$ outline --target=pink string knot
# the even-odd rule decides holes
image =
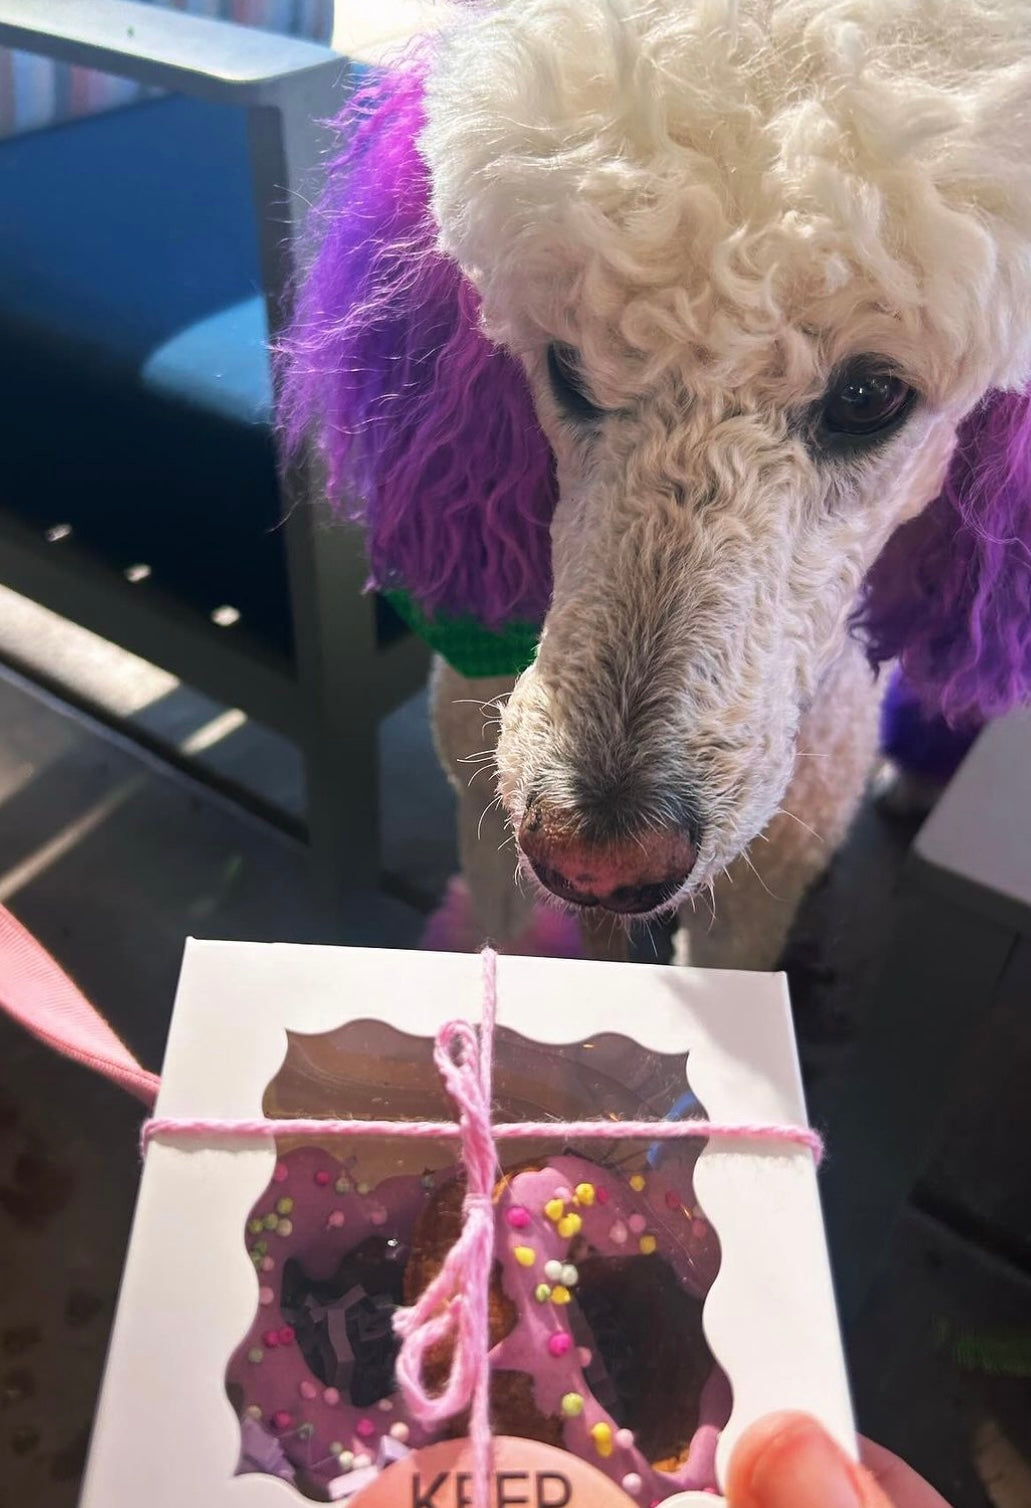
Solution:
[[[473,1462],[473,1502],[476,1508],[488,1508],[491,1445],[489,1409],[489,1290],[494,1258],[494,1224],[493,1191],[499,1165],[492,1124],[492,1081],[496,1008],[496,955],[490,949],[484,951],[484,1003],[479,1035],[465,1020],[446,1023],[437,1036],[433,1057],[448,1093],[458,1107],[461,1153],[466,1175],[462,1230],[438,1272],[413,1306],[394,1312],[394,1328],[402,1343],[396,1366],[397,1379],[413,1415],[426,1426],[442,1423],[468,1408]],[[446,1341],[452,1352],[447,1382],[439,1393],[429,1394],[423,1381],[427,1354]]]

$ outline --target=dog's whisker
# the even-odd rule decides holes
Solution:
[[[714,880],[710,879],[707,883],[706,890],[708,894],[711,910],[711,918],[707,928],[707,932],[711,932],[713,926],[715,925],[717,908],[715,888]]]
[[[479,819],[477,827],[477,841],[481,841],[483,824],[490,813],[498,807],[500,800],[500,796],[497,796],[484,808]]]
[[[777,809],[776,815],[782,815],[789,818],[794,821],[818,841],[822,844],[825,841],[819,833],[794,813],[786,808],[781,807]]]
[[[781,902],[783,898],[775,894],[768,886],[757,868],[748,855],[747,850],[740,855],[744,861],[752,872],[762,888],[771,899]]]

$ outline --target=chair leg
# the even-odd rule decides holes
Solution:
[[[379,764],[377,723],[367,719],[355,720],[345,733],[328,729],[313,734],[305,751],[306,808],[315,902],[333,937],[338,936],[352,896],[378,890],[381,880]]]
[[[827,1130],[828,1157],[820,1182],[841,1315],[846,1323],[855,1320],[887,1251],[893,1225],[934,1148],[935,1138],[979,1016],[996,993],[1014,943],[1011,932],[919,886],[901,900],[896,930],[881,973],[874,1005],[843,1087],[834,1100],[823,1106],[818,1091],[812,1097],[813,1119]]]
[[[380,887],[378,723],[385,706],[379,681],[374,602],[362,593],[367,570],[361,536],[349,527],[327,527],[309,500],[313,493],[302,471],[286,474],[284,527],[291,588],[296,669],[300,699],[300,740],[305,760],[306,806],[316,902],[332,937],[339,937],[348,897]]]

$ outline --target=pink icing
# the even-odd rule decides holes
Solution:
[[[638,1236],[654,1235],[656,1252],[664,1257],[688,1291],[700,1298],[707,1293],[719,1264],[718,1246],[709,1233],[700,1244],[682,1205],[694,1202],[678,1197],[675,1212],[665,1200],[671,1184],[658,1172],[650,1173],[640,1193],[630,1188],[621,1176],[574,1156],[557,1156],[544,1170],[519,1173],[507,1182],[497,1203],[502,1214],[510,1201],[532,1212],[531,1225],[519,1231],[517,1240],[498,1221],[495,1252],[501,1267],[503,1288],[520,1310],[520,1324],[492,1350],[490,1360],[494,1368],[528,1373],[533,1377],[536,1406],[546,1415],[562,1415],[562,1398],[577,1393],[585,1400],[582,1414],[566,1418],[562,1440],[566,1448],[594,1465],[618,1484],[628,1475],[641,1478],[641,1491],[648,1501],[713,1484],[715,1445],[731,1409],[729,1383],[715,1366],[700,1396],[700,1421],[686,1458],[674,1473],[658,1472],[637,1449],[631,1436],[590,1394],[581,1349],[572,1344],[574,1305],[536,1300],[539,1284],[551,1286],[544,1270],[550,1262],[568,1263],[573,1240],[582,1241],[600,1256],[625,1257],[636,1248]],[[556,1222],[544,1211],[559,1189],[564,1193],[586,1182],[593,1186],[593,1204],[564,1199],[564,1214]],[[615,1449],[605,1458],[597,1449],[590,1431],[598,1425],[608,1426]],[[572,1238],[560,1234],[564,1215],[578,1216],[580,1228]],[[516,1245],[534,1250],[534,1265],[526,1267],[513,1256]],[[551,1342],[562,1337],[571,1343],[556,1357]]]
[[[505,1292],[518,1308],[519,1323],[490,1353],[491,1367],[529,1374],[537,1406],[543,1414],[563,1418],[563,1444],[645,1504],[713,1484],[715,1445],[730,1412],[730,1385],[715,1366],[701,1393],[699,1423],[686,1458],[674,1473],[658,1472],[636,1447],[633,1436],[593,1396],[585,1374],[592,1363],[591,1350],[580,1343],[584,1323],[575,1301],[576,1275],[570,1251],[588,1247],[592,1255],[622,1257],[655,1249],[691,1295],[703,1297],[718,1269],[718,1245],[707,1224],[691,1217],[694,1201],[681,1173],[675,1186],[659,1172],[650,1172],[642,1189],[632,1190],[623,1174],[575,1156],[553,1156],[545,1169],[511,1174],[496,1196],[495,1251]],[[269,1190],[252,1213],[246,1241],[263,1276],[259,1307],[228,1369],[227,1382],[241,1415],[277,1442],[300,1489],[346,1497],[364,1474],[432,1441],[432,1434],[408,1413],[402,1394],[357,1407],[347,1394],[315,1377],[281,1309],[282,1267],[292,1257],[315,1282],[333,1280],[343,1259],[371,1237],[395,1241],[406,1255],[415,1222],[432,1194],[433,1182],[414,1175],[393,1178],[359,1194],[329,1152],[305,1145],[280,1158]],[[264,1219],[285,1197],[290,1199],[288,1230],[267,1226]],[[602,1455],[590,1431],[607,1426],[613,1449]],[[572,1393],[583,1398],[582,1413],[564,1415],[562,1399]],[[569,1292],[570,1302],[542,1300],[536,1295],[544,1288]]]

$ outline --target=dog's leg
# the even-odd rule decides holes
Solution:
[[[681,909],[675,955],[678,962],[711,968],[770,969],[777,964],[801,898],[825,868],[847,832],[877,756],[881,688],[875,684],[859,648],[850,644],[824,683],[800,730],[798,762],[780,812],[748,850],[715,883],[713,897],[703,894]]]
[[[456,795],[459,859],[468,892],[477,941],[488,939],[501,946],[519,936],[530,923],[534,905],[516,879],[516,856],[513,837],[496,797],[496,780],[493,756],[498,734],[497,715],[490,710],[490,703],[509,694],[514,678],[468,679],[460,675],[442,660],[435,660],[430,688],[435,741],[439,758]]]
[[[629,958],[629,937],[625,928],[617,918],[606,912],[586,912],[580,924],[580,934],[585,957],[599,961],[626,962]]]

